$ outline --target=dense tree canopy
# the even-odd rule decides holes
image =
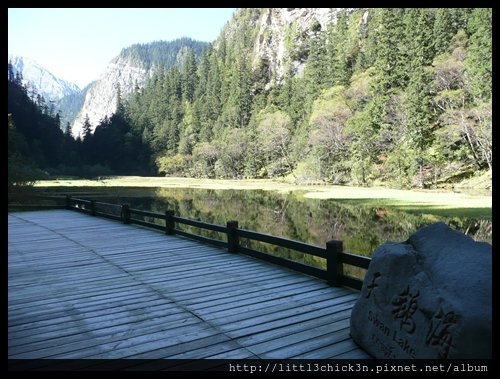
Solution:
[[[204,50],[199,59],[193,50],[186,49],[181,66],[157,70],[144,88],[137,88],[130,100],[124,103],[113,117],[104,121],[82,141],[70,142],[61,134],[44,139],[48,134],[26,126],[33,117],[27,106],[19,116],[10,106],[20,95],[9,95],[9,111],[13,116],[13,124],[25,138],[30,154],[41,167],[57,166],[62,156],[79,155],[84,165],[101,168],[103,172],[152,174],[231,178],[292,176],[297,181],[367,184],[383,182],[402,187],[426,187],[468,176],[475,172],[492,168],[491,107],[492,49],[492,9],[429,9],[400,8],[396,9],[371,9],[368,24],[362,22],[364,11],[344,12],[339,15],[337,23],[323,30],[318,23],[308,35],[297,36],[296,25],[288,25],[285,35],[285,76],[280,81],[270,63],[254,56],[254,43],[258,28],[259,9],[239,10],[218,39]],[[292,73],[292,62],[298,60],[305,62],[305,68],[299,76]],[[129,54],[146,54],[138,44]]]

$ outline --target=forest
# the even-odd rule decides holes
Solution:
[[[286,27],[285,76],[280,79],[270,63],[253,55],[260,9],[240,9],[215,42],[208,46],[197,60],[193,49],[186,54],[181,65],[156,71],[144,88],[137,87],[130,98],[120,100],[115,115],[101,121],[93,134],[87,119],[83,138],[73,139],[69,125],[61,130],[59,115],[50,111],[40,96],[29,95],[10,67],[8,76],[9,150],[9,185],[19,185],[45,176],[72,175],[91,177],[110,175],[157,175],[220,178],[288,178],[298,183],[323,183],[361,185],[383,184],[400,188],[428,188],[459,181],[492,169],[492,10],[484,8],[370,9],[370,22],[361,24],[362,11],[340,14],[336,24],[323,31],[318,23],[308,37],[300,35],[293,23]],[[305,62],[304,72],[296,73],[293,62]]]

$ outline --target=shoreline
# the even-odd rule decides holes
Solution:
[[[129,176],[127,177],[111,177],[97,180],[77,179],[40,180],[34,186],[38,188],[65,187],[98,187],[175,188],[194,188],[220,190],[260,190],[282,192],[301,192],[305,198],[318,199],[360,200],[364,199],[388,201],[397,205],[410,205],[439,206],[445,208],[492,208],[492,195],[474,195],[464,192],[456,192],[439,189],[421,190],[402,190],[383,187],[364,187],[329,185],[300,185],[269,179],[245,179],[241,180],[221,179],[205,179],[174,177],[147,177]]]

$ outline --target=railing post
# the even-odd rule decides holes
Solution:
[[[90,213],[93,217],[94,216],[96,215],[95,206],[95,200],[91,200],[90,203]]]
[[[123,222],[125,224],[129,224],[130,222],[130,216],[129,205],[127,204],[122,204],[122,210],[121,210]]]
[[[175,223],[173,219],[174,213],[174,211],[172,210],[166,210],[165,213],[165,234],[170,235],[174,234],[175,228]]]
[[[68,209],[72,208],[70,207],[71,201],[71,197],[70,195],[66,195],[65,200],[65,205],[66,209],[70,210]]]
[[[343,265],[340,261],[340,255],[343,251],[343,242],[341,241],[334,240],[326,242],[327,266],[327,279],[329,284],[336,287],[341,286],[341,284],[343,273]]]
[[[238,251],[239,243],[239,237],[237,233],[238,225],[238,221],[228,221],[227,224],[227,232],[228,248],[228,252],[235,253],[239,252]]]

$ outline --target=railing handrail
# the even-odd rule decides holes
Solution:
[[[372,258],[355,254],[344,252],[342,241],[328,241],[325,248],[293,240],[239,228],[237,221],[229,221],[226,226],[208,223],[196,220],[175,216],[171,210],[161,213],[130,208],[127,204],[115,204],[77,198],[66,195],[66,208],[79,210],[94,215],[102,216],[127,223],[136,224],[164,231],[168,234],[176,234],[203,242],[226,248],[231,252],[238,252],[249,255],[275,263],[327,280],[329,284],[336,286],[344,285],[361,290],[362,280],[348,276],[343,273],[343,263],[356,267],[367,269]],[[238,241],[240,237],[294,250],[298,252],[326,259],[327,263],[326,270],[293,261],[241,246]],[[227,242],[198,235],[175,228],[175,223],[183,224],[199,228],[226,234]],[[120,217],[96,210],[95,205],[114,206],[122,207]],[[138,215],[165,220],[165,226],[133,218],[132,215]],[[72,206],[70,202],[74,202],[76,206]]]

